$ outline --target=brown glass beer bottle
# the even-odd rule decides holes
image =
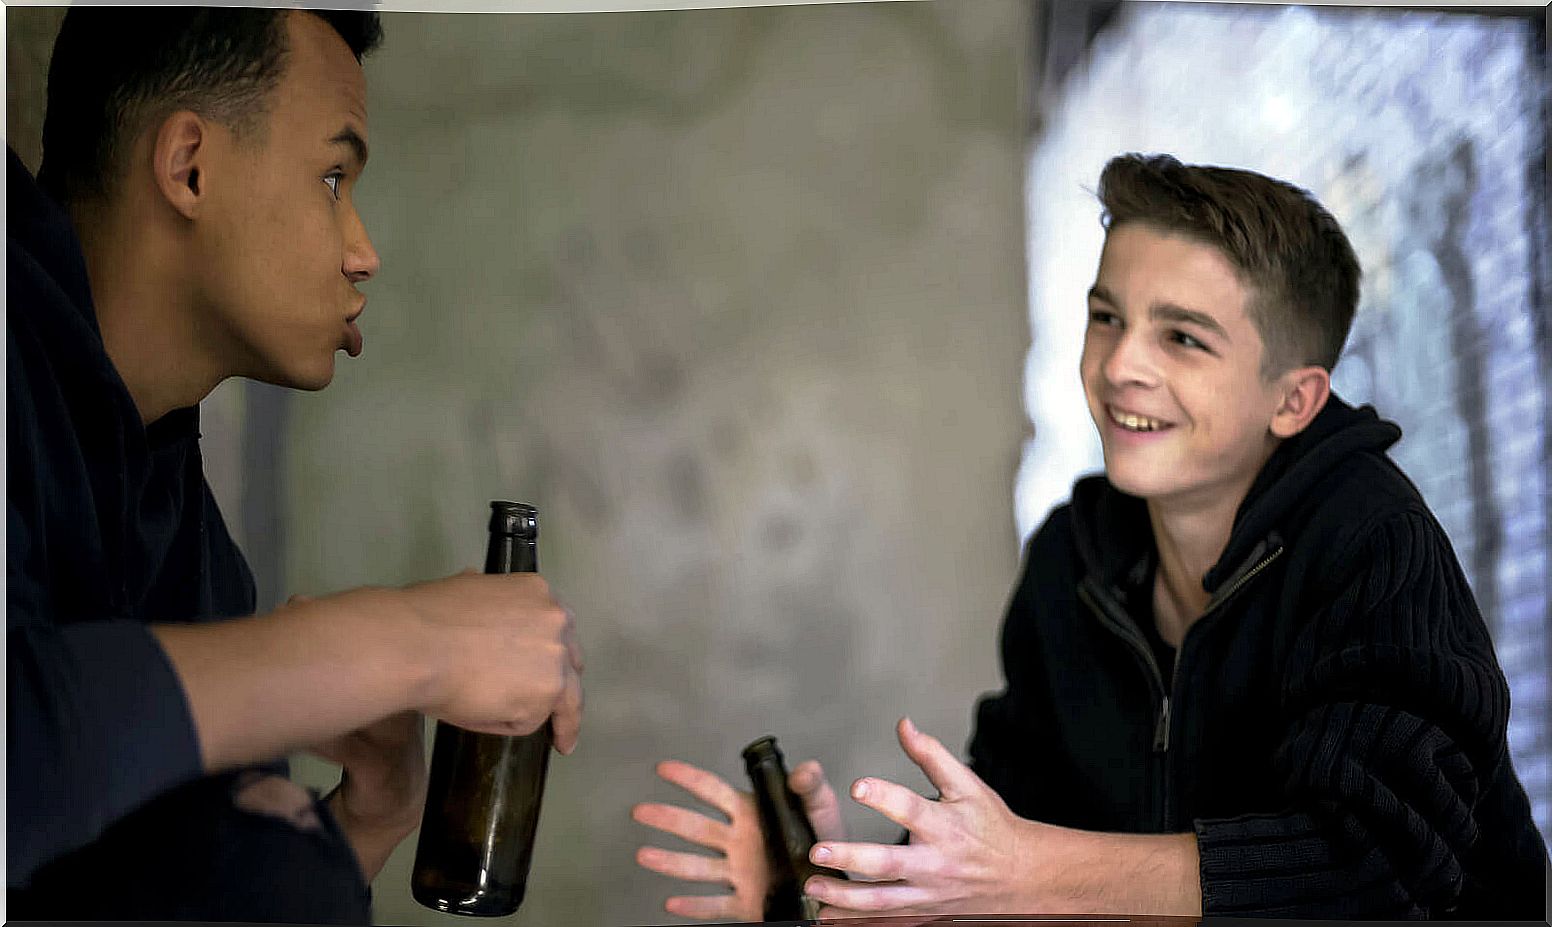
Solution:
[[[755,740],[742,753],[755,796],[772,876],[771,885],[764,904],[764,919],[768,921],[815,920],[820,904],[803,893],[803,888],[810,876],[823,875],[845,880],[843,872],[815,865],[808,856],[817,838],[800,798],[788,788],[788,773],[775,737],[768,735]]]
[[[422,905],[444,913],[472,916],[505,916],[517,911],[524,897],[552,743],[550,724],[529,735],[515,737],[475,733],[438,721],[435,731],[427,798],[411,880],[412,896]],[[537,509],[528,504],[493,501],[485,573],[537,572]]]

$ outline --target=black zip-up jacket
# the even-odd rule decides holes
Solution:
[[[1184,637],[1171,670],[1165,672],[1148,640],[1155,550],[1145,504],[1096,476],[1078,481],[1071,502],[1056,508],[1027,546],[1024,572],[1001,629],[1005,690],[980,701],[970,751],[972,768],[1022,817],[1099,832],[1196,833],[1205,915],[1315,918],[1462,917],[1540,920],[1545,906],[1546,848],[1507,752],[1508,689],[1481,616],[1446,536],[1414,487],[1384,452],[1400,437],[1399,427],[1333,397],[1309,428],[1275,451],[1240,507],[1224,555],[1203,580],[1211,604]]]
[[[254,580],[221,517],[203,473],[196,407],[174,411],[146,427],[101,341],[85,265],[69,217],[41,191],[14,152],[8,150],[7,255],[7,909],[12,918],[55,920],[174,919],[367,923],[368,895],[352,850],[324,805],[316,804],[324,828],[303,833],[285,821],[235,808],[232,793],[244,771],[203,776],[197,735],[179,678],[150,631],[149,623],[214,621],[253,613]],[[283,759],[252,771],[285,775]]]

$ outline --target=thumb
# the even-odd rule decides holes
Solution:
[[[816,761],[810,760],[795,767],[789,778],[789,787],[801,799],[804,809],[821,840],[841,840],[845,838],[845,830],[839,798],[825,776],[821,765]]]

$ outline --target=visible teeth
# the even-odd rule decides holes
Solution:
[[[1112,410],[1112,418],[1123,426],[1131,430],[1147,432],[1162,427],[1163,423],[1153,419],[1128,413],[1120,413]]]

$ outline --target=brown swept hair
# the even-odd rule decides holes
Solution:
[[[1214,166],[1183,164],[1173,156],[1130,153],[1111,159],[1102,170],[1098,192],[1106,232],[1125,222],[1140,222],[1165,233],[1182,235],[1220,249],[1252,293],[1247,310],[1265,345],[1261,374],[1268,379],[1297,366],[1320,365],[1329,371],[1336,365],[1349,333],[1358,302],[1361,267],[1338,222],[1306,190],[1250,171]]]

